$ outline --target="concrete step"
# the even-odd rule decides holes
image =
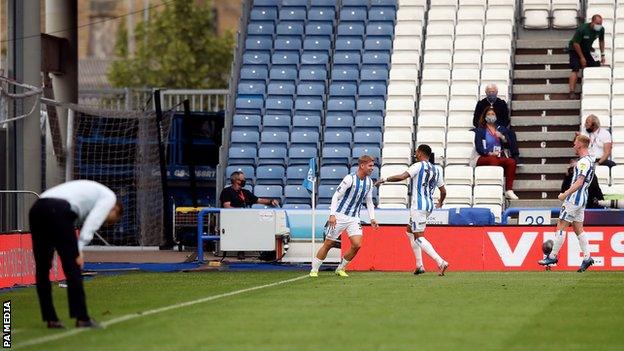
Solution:
[[[553,70],[514,70],[514,76],[513,74],[514,79],[545,79],[564,78],[568,78],[570,74],[570,69],[555,69]]]
[[[527,116],[511,116],[511,122],[512,126],[544,126],[567,125],[576,125],[580,124],[580,117],[576,116],[539,116],[535,117]]]
[[[564,54],[559,54],[555,55],[515,55],[515,65],[530,65],[535,64],[539,65],[552,64],[565,64],[569,63],[569,56]]]
[[[513,94],[542,94],[569,93],[569,88],[568,84],[513,84]],[[577,85],[576,90],[577,94],[581,92],[581,86]]]
[[[570,141],[574,139],[575,133],[573,132],[516,132],[517,140],[520,141],[560,141],[558,140]]]
[[[542,191],[559,190],[561,186],[561,180],[518,180],[514,182],[514,188],[513,186],[514,191],[518,190],[519,191]]]
[[[532,101],[512,101],[512,110],[548,110],[555,109],[559,110],[564,109],[580,109],[581,105],[579,100],[536,100]]]
[[[575,153],[572,147],[566,148],[550,148],[520,148],[519,150],[521,157],[526,158],[543,158],[564,157],[568,157],[570,158],[575,157]]]
[[[525,164],[516,168],[516,173],[519,174],[561,174],[565,172],[567,165],[561,164]]]
[[[566,47],[570,39],[561,39],[539,40],[524,39],[520,39],[516,41],[516,48],[521,49],[561,49]]]
[[[521,199],[517,200],[510,200],[509,208],[515,207],[516,208],[556,208],[561,206],[561,201],[557,200],[545,199]]]

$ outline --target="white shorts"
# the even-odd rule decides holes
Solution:
[[[584,222],[584,215],[585,207],[583,206],[575,205],[565,201],[562,205],[559,217],[559,219],[564,220],[571,223],[574,222]]]
[[[430,212],[422,210],[410,210],[410,226],[413,234],[414,233],[424,232],[426,228],[426,224],[428,216],[429,216]]]
[[[336,226],[332,229],[326,226],[325,229],[325,239],[335,241],[339,241],[341,233],[346,230],[349,237],[358,235],[362,236],[362,229],[361,222],[360,218],[348,216],[337,212],[336,217]]]

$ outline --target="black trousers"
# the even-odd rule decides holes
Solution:
[[[72,211],[69,203],[65,200],[49,198],[43,198],[36,201],[29,212],[29,221],[32,234],[33,250],[36,267],[36,285],[43,321],[58,320],[52,299],[51,283],[49,276],[55,249],[60,257],[67,284],[70,317],[88,321],[88,316],[82,278],[81,269],[76,262],[76,258],[79,256],[77,240],[74,229],[74,225],[77,215]]]

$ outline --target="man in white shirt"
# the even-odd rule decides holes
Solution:
[[[356,172],[345,176],[333,195],[330,207],[330,216],[326,226],[325,239],[323,244],[313,259],[310,273],[310,277],[318,277],[318,271],[329,251],[339,239],[342,232],[346,230],[351,244],[349,251],[345,254],[335,272],[337,276],[347,277],[345,270],[348,263],[355,257],[361,245],[362,233],[361,221],[359,215],[362,204],[365,200],[371,224],[374,228],[378,227],[374,214],[374,206],[372,196],[373,182],[370,177],[374,168],[374,158],[364,154],[358,160],[358,168]]]
[[[45,191],[33,205],[29,213],[30,228],[32,233],[33,250],[36,267],[36,284],[43,321],[47,323],[48,328],[64,328],[55,311],[52,300],[51,284],[49,277],[54,251],[58,252],[66,279],[68,291],[70,318],[76,318],[76,327],[100,327],[88,314],[81,273],[84,262],[82,251],[84,246],[90,242],[95,232],[104,224],[113,224],[121,218],[123,208],[111,189],[97,182],[85,180],[77,180],[58,185]],[[76,238],[75,229],[76,223],[82,223],[79,239]]]
[[[586,136],[590,139],[589,152],[590,156],[595,160],[597,164],[612,167],[616,165],[610,158],[612,149],[612,139],[611,135],[607,129],[601,127],[600,121],[598,117],[592,114],[586,118],[584,125],[586,129],[581,132],[581,134]]]

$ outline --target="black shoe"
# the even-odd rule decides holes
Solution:
[[[418,275],[426,273],[426,272],[422,266],[420,267],[419,267],[414,271],[414,275]]]
[[[577,94],[574,92],[570,92],[569,95],[569,99],[572,100],[578,100]]]
[[[93,319],[88,319],[90,320],[76,320],[76,327],[79,328],[90,328],[99,329],[103,327],[98,323],[98,322]]]
[[[591,257],[586,260],[583,260],[581,265],[577,272],[583,272],[587,270],[590,266],[594,264],[594,260]]]
[[[65,329],[65,325],[59,320],[50,320],[48,321],[47,322],[47,328],[50,329]]]

